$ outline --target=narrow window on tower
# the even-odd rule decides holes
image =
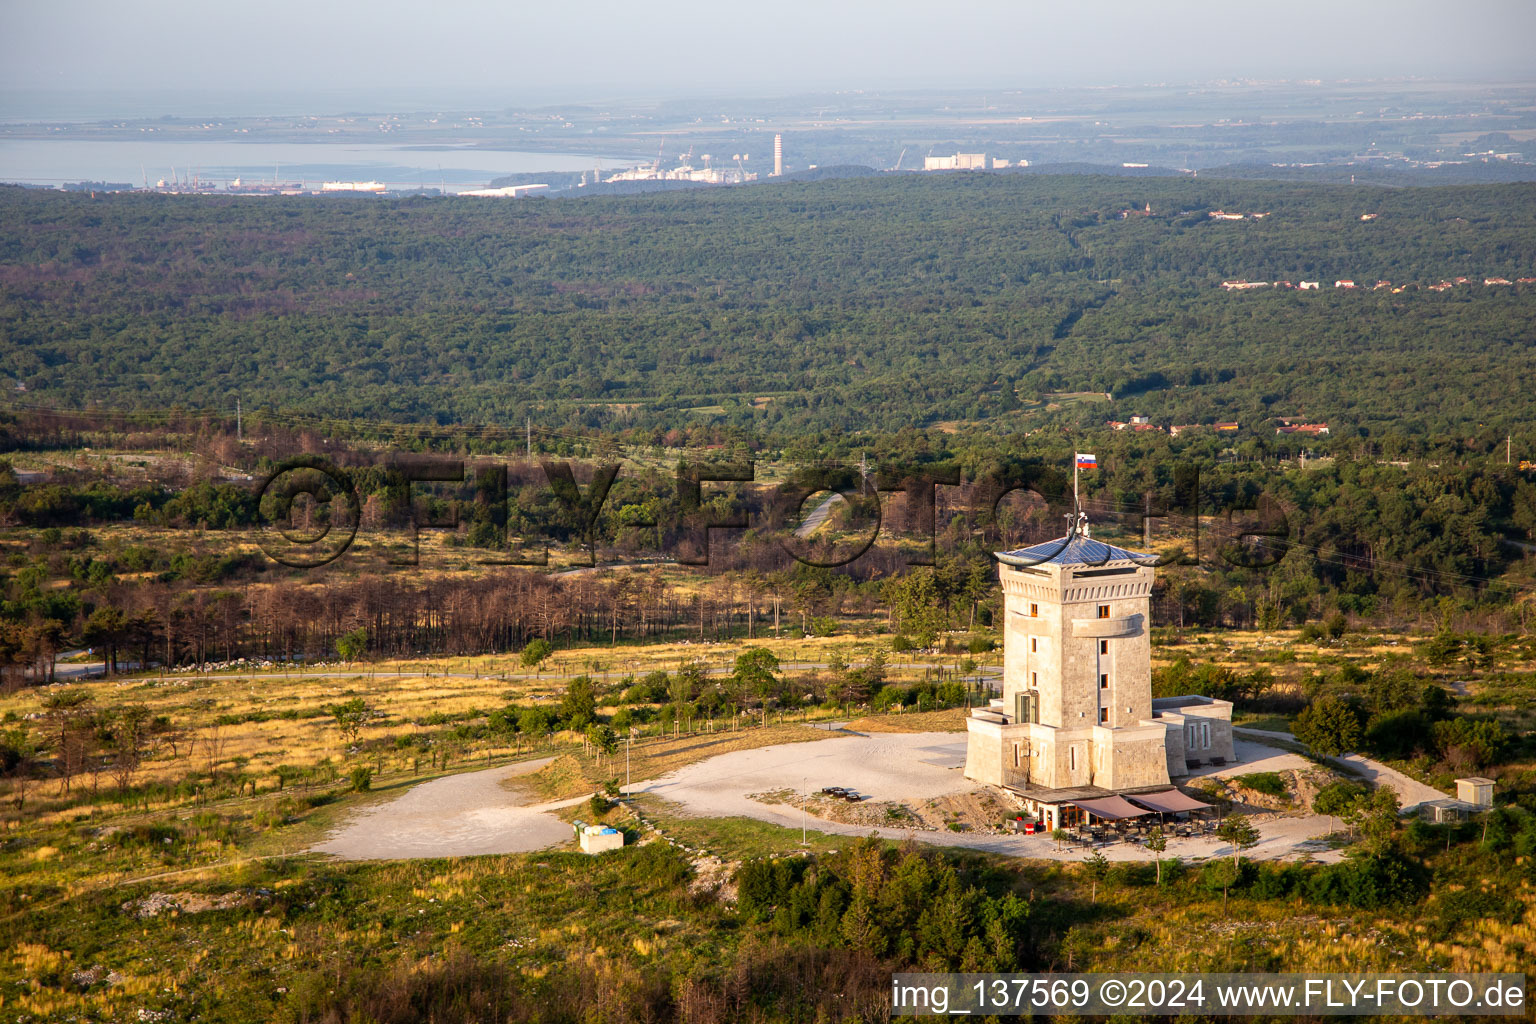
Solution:
[[[1108,707],[1100,707],[1100,724],[1107,724],[1108,720]]]
[[[1075,771],[1075,747],[1069,747],[1069,771]]]
[[[1097,609],[1097,617],[1100,619],[1106,619],[1110,617],[1110,605],[1099,605]]]
[[[1039,611],[1039,607],[1037,603],[1030,603],[1030,617],[1038,617]]]
[[[1108,674],[1101,674],[1100,681],[1101,689],[1107,689],[1108,685]]]
[[[1107,640],[1101,640],[1099,653],[1102,655],[1107,655],[1109,646]]]
[[[1032,653],[1037,651],[1037,638],[1031,638],[1030,643],[1030,649]]]

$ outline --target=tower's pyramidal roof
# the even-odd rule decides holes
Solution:
[[[1157,556],[1121,548],[1074,532],[1056,539],[1013,551],[995,553],[996,557],[1006,564],[1023,567],[1046,564],[1096,566],[1114,562],[1127,561],[1149,566]]]

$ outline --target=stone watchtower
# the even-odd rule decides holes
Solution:
[[[1148,556],[1115,547],[1075,532],[1056,540],[996,556],[1005,597],[1003,698],[988,709],[977,709],[968,723],[967,777],[1024,792],[1089,788],[1110,791],[1167,786],[1170,782],[1165,723],[1154,719],[1150,681],[1149,605],[1154,573]]]

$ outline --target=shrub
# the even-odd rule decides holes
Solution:
[[[1372,721],[1365,733],[1365,746],[1373,753],[1381,757],[1394,758],[1406,758],[1431,745],[1430,722],[1418,709],[1408,709],[1381,714]]]
[[[370,790],[373,776],[373,769],[363,766],[356,766],[348,773],[352,788],[355,792],[366,792]]]
[[[1305,875],[1299,866],[1292,864],[1283,865],[1265,864],[1259,867],[1248,890],[1249,895],[1256,899],[1281,899],[1290,896],[1302,886]]]
[[[1236,781],[1247,788],[1257,792],[1276,797],[1283,797],[1288,793],[1283,777],[1276,772],[1259,772],[1238,776]]]

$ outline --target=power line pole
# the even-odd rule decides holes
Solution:
[[[525,418],[526,442],[527,459],[531,464],[531,414]]]
[[[237,395],[237,440],[243,441],[243,432],[242,419],[241,400]]]
[[[1507,435],[1506,440],[1506,465],[1508,466],[1511,462],[1511,455],[1512,435]]]

